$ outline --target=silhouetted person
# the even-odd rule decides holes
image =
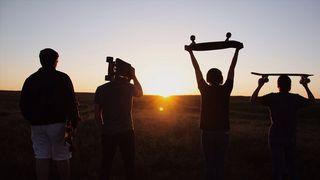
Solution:
[[[72,83],[68,75],[56,70],[59,54],[52,49],[47,48],[40,51],[40,62],[42,66],[38,71],[34,73],[25,80],[21,93],[20,106],[23,117],[31,124],[31,137],[36,160],[36,174],[38,180],[44,180],[49,178],[50,164],[51,159],[56,163],[60,179],[70,179],[70,173],[69,160],[71,156],[68,145],[64,142],[65,126],[67,121],[71,121],[72,126],[75,128],[80,118],[78,111],[76,99]]]
[[[269,145],[271,150],[272,160],[272,171],[274,180],[282,180],[283,170],[282,165],[284,160],[288,170],[288,174],[291,180],[295,180],[299,179],[298,176],[296,163],[295,159],[296,149],[296,115],[298,110],[304,107],[306,107],[314,103],[315,103],[315,99],[308,87],[307,82],[302,80],[300,82],[306,90],[308,95],[308,99],[305,98],[297,94],[292,94],[288,92],[291,90],[291,80],[287,75],[282,75],[278,78],[278,82],[279,93],[271,93],[258,98],[259,91],[266,82],[266,79],[263,78],[259,79],[258,87],[254,92],[251,98],[251,103],[259,103],[269,107],[269,111],[271,122],[269,133]]]
[[[110,177],[112,166],[112,162],[117,149],[119,147],[125,167],[126,173],[126,179],[134,179],[134,170],[135,148],[135,138],[132,119],[132,105],[133,97],[139,97],[143,96],[142,88],[136,76],[134,71],[131,71],[131,77],[127,78],[117,75],[113,81],[104,84],[98,87],[95,93],[95,118],[102,126],[102,156],[101,179],[108,180]],[[131,78],[133,79],[133,84],[130,83]]]
[[[190,53],[192,63],[195,71],[198,87],[200,91],[201,95],[201,114],[200,127],[202,130],[202,146],[204,154],[205,160],[205,176],[207,180],[219,180],[223,179],[223,171],[225,154],[229,140],[229,131],[230,127],[229,122],[229,100],[230,96],[233,86],[234,75],[234,71],[237,61],[239,49],[243,48],[243,44],[242,46],[235,50],[235,53],[231,63],[226,82],[223,85],[223,77],[221,71],[215,68],[210,69],[207,74],[207,83],[204,79],[201,71],[197,61],[192,51],[188,48],[185,49]]]

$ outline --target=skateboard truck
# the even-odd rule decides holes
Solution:
[[[114,80],[115,70],[114,72],[115,62],[113,61],[113,57],[108,56],[106,57],[106,61],[108,64],[108,75],[105,76],[105,80],[107,81],[111,81]]]
[[[108,62],[108,73],[105,77],[105,80],[108,81],[112,81],[117,77],[125,78],[130,80],[133,72],[134,72],[134,68],[130,64],[119,58],[114,59],[114,58],[109,56],[106,59],[107,64]]]

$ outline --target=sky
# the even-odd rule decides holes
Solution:
[[[196,42],[218,41],[225,40],[226,31],[232,33],[231,40],[243,41],[244,47],[240,52],[235,73],[235,81],[232,95],[250,96],[257,86],[258,76],[251,75],[250,72],[283,72],[306,73],[315,74],[311,78],[310,88],[316,97],[320,97],[319,89],[320,85],[320,35],[320,1],[314,0],[275,0],[263,1],[255,0],[231,1],[199,0],[195,1],[181,0],[126,0],[109,1],[105,0],[76,1],[66,0],[38,0],[21,1],[13,0],[0,0],[0,90],[20,90],[25,79],[40,68],[39,51],[47,47],[55,49],[60,54],[57,70],[67,73],[72,79],[76,92],[94,92],[99,85],[105,83],[104,78],[107,72],[106,56],[118,57],[132,64],[136,70],[136,74],[142,85],[145,94],[155,94],[164,96],[186,94],[199,94],[196,83],[194,71],[188,54],[184,49],[184,45],[190,44],[190,35],[196,35]],[[204,77],[210,68],[219,68],[225,78],[235,49],[226,49],[217,51],[195,52]],[[278,91],[276,84],[276,77],[270,77],[270,81],[261,89],[261,94]],[[299,83],[299,78],[295,76],[292,80],[292,92],[306,96],[306,92]]]

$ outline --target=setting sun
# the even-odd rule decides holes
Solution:
[[[161,112],[165,110],[164,109],[163,107],[159,107],[159,111]]]

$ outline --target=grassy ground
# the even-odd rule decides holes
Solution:
[[[199,96],[181,96],[165,98],[154,96],[146,96],[135,100],[133,113],[136,137],[136,159],[138,179],[147,179],[158,180],[162,179],[175,180],[194,180],[203,178],[202,156],[200,142],[200,131],[198,127],[199,119],[200,101]],[[267,134],[269,122],[266,108],[259,106],[251,106],[247,97],[232,97],[230,109],[231,122],[230,141],[227,155],[225,175],[227,180],[271,180],[271,165],[267,142]],[[19,92],[4,92],[0,93],[0,150],[1,154],[0,159],[1,172],[0,179],[35,179],[33,154],[29,126],[21,116],[18,108]],[[98,175],[100,156],[100,130],[93,119],[93,94],[77,94],[81,104],[80,109],[82,117],[85,121],[79,126],[76,142],[77,149],[71,161],[73,179],[96,179]],[[320,106],[315,106],[304,110],[299,113],[298,146],[300,169],[303,179],[312,180],[320,180]],[[123,179],[123,165],[118,153],[114,162],[113,173],[114,179]],[[158,111],[161,106],[164,111]]]

